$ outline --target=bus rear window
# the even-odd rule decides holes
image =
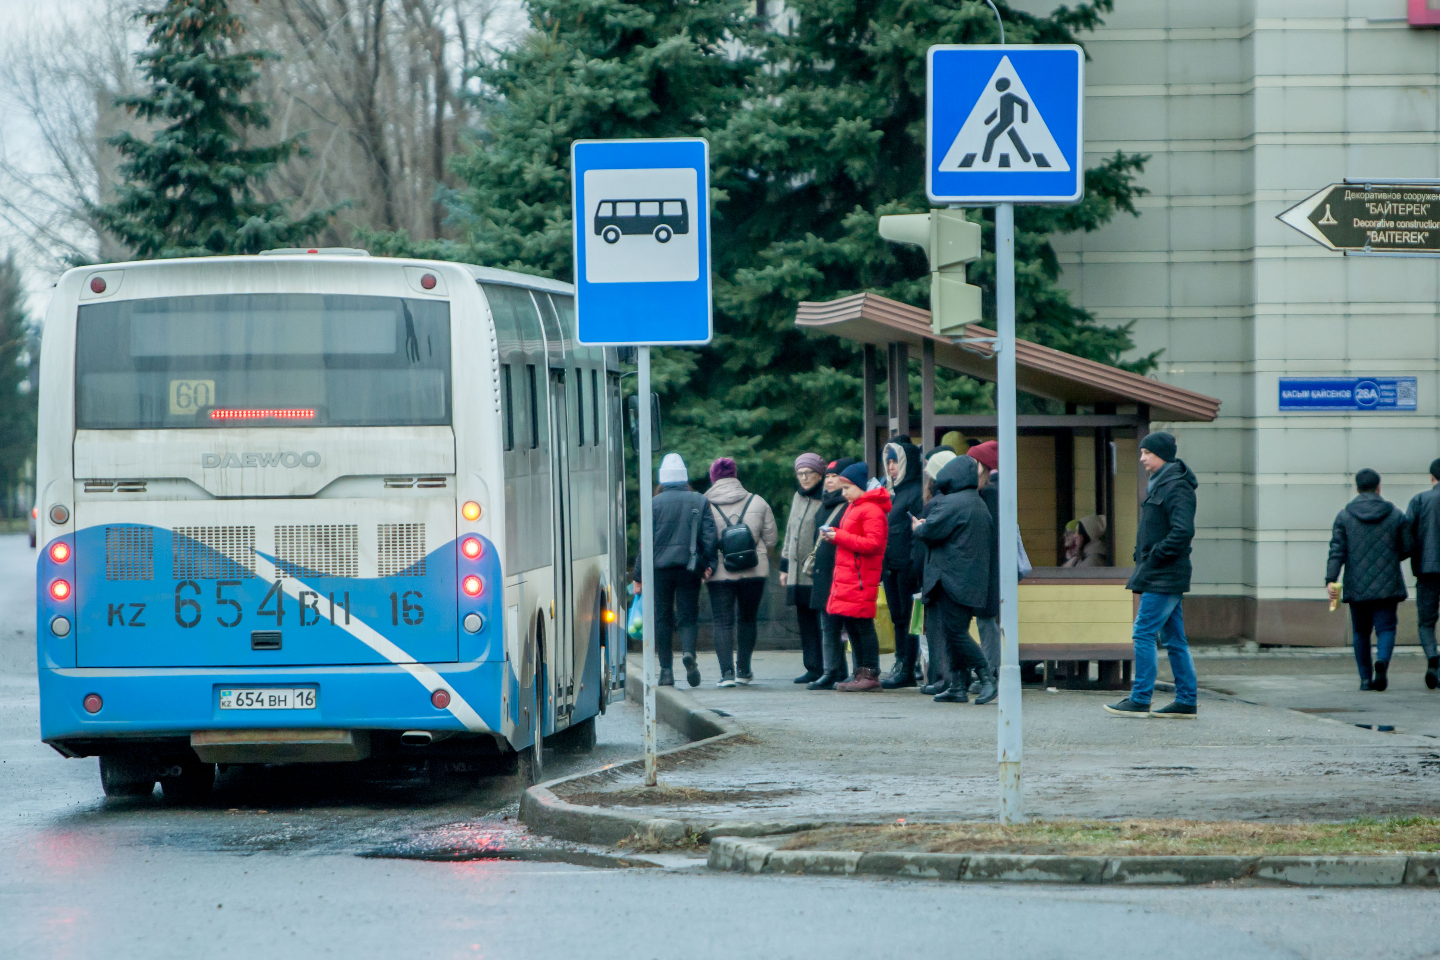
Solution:
[[[76,426],[81,429],[205,428],[227,426],[344,426],[443,425],[450,424],[450,333],[448,303],[404,298],[317,294],[252,294],[153,299],[82,305],[78,312],[76,353]]]

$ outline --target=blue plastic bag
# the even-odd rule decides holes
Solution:
[[[643,639],[643,607],[641,594],[635,593],[633,597],[627,615],[627,635],[633,639]]]

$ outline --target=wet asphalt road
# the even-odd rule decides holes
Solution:
[[[95,760],[65,760],[39,742],[34,668],[33,555],[20,536],[0,538],[0,958],[323,957],[826,957],[958,956],[975,951],[998,957],[1423,957],[1440,955],[1440,900],[1432,890],[1320,891],[1251,887],[1191,889],[1086,889],[710,875],[685,856],[660,857],[661,866],[609,869],[575,865],[577,850],[561,850],[557,862],[415,860],[372,856],[453,847],[542,851],[555,847],[514,824],[515,777],[376,783],[292,771],[223,778],[209,804],[179,809],[151,800],[116,802],[102,798]],[[628,705],[604,717],[596,755],[553,759],[550,771],[582,768],[635,753],[639,719]]]

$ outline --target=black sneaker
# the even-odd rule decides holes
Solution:
[[[805,673],[794,678],[792,682],[795,684],[808,684],[816,680],[821,676],[820,672],[807,670]]]
[[[1375,662],[1374,669],[1374,676],[1372,682],[1372,689],[1378,692],[1382,692],[1386,690],[1388,686],[1387,671],[1388,673],[1388,661],[1381,661]]]
[[[1428,688],[1433,690],[1440,686],[1440,656],[1427,658],[1427,669],[1425,675],[1425,683]]]
[[[1359,689],[1362,691],[1368,691],[1372,690],[1372,684],[1370,680],[1366,679],[1361,679]]]
[[[688,684],[692,687],[698,687],[701,682],[701,675],[694,655],[687,654],[682,657],[682,663],[684,667]]]
[[[1167,706],[1157,709],[1150,710],[1149,715],[1156,718],[1191,719],[1197,719],[1197,705],[1184,705],[1177,702],[1173,702]]]
[[[658,686],[674,686],[674,682],[673,669],[669,668],[662,668],[659,673]]]
[[[739,670],[736,675],[736,681],[739,685],[746,686],[750,685],[753,681],[754,677],[752,672],[748,670]]]
[[[1104,710],[1108,713],[1119,716],[1133,718],[1148,718],[1151,714],[1149,704],[1138,704],[1127,698],[1115,704],[1104,704]]]

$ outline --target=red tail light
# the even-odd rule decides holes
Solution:
[[[449,705],[451,701],[451,695],[446,689],[437,689],[432,693],[431,700],[433,706],[437,709],[446,709]]]
[[[83,699],[83,706],[87,713],[94,714],[99,713],[103,706],[103,701],[99,694],[92,693],[87,695]]]
[[[51,559],[56,563],[64,563],[70,558],[71,554],[70,546],[62,541],[58,541],[51,545],[49,551]]]
[[[49,591],[52,598],[58,601],[63,601],[69,598],[71,594],[71,586],[67,581],[57,579],[50,584]]]
[[[472,596],[477,596],[482,592],[483,584],[481,578],[475,575],[470,575],[465,577],[462,583],[462,588],[467,595]]]
[[[465,539],[462,543],[462,552],[464,556],[470,559],[475,559],[479,557],[482,551],[482,547],[481,542],[477,539],[472,537]]]

